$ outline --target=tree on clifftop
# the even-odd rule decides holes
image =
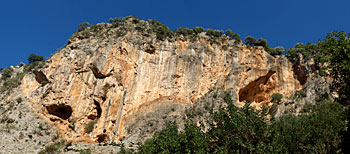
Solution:
[[[34,54],[30,54],[28,58],[28,63],[31,64],[37,61],[44,61],[44,58],[41,56],[36,55]]]
[[[256,38],[255,38],[251,36],[247,36],[244,40],[246,45],[253,46],[254,46],[257,41]]]

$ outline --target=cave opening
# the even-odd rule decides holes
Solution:
[[[97,112],[97,118],[100,118],[101,116],[102,110],[99,102],[95,101],[94,102],[95,108]]]
[[[304,85],[307,81],[307,75],[305,66],[303,66],[299,63],[295,63],[297,64],[293,64],[292,69],[293,67],[293,71],[297,80],[299,81],[300,85]]]
[[[262,76],[255,80],[249,83],[248,85],[243,88],[239,90],[239,101],[242,102],[244,101],[253,102],[259,103],[265,101],[265,98],[260,96],[262,95],[261,94],[265,92],[264,90],[260,88],[260,85],[266,85],[269,79],[275,72],[270,70],[266,75]]]
[[[108,140],[108,135],[106,134],[99,134],[101,135],[97,135],[97,142],[100,143],[107,142]]]
[[[96,114],[92,114],[88,116],[89,119],[94,120],[100,118],[102,113],[102,109],[99,102],[95,100],[94,101],[94,107],[95,105],[94,110],[96,110],[97,116]]]
[[[71,116],[73,111],[72,110],[71,106],[63,104],[51,104],[53,105],[46,106],[46,108],[49,114],[59,117],[65,120],[66,120]]]

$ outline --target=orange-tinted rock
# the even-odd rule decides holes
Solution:
[[[24,95],[28,97],[33,108],[49,123],[58,127],[60,131],[60,136],[71,142],[105,142],[111,140],[120,140],[125,136],[124,121],[141,110],[153,110],[151,103],[158,103],[162,100],[172,101],[181,104],[189,104],[194,103],[208,92],[211,87],[222,88],[226,90],[230,89],[236,93],[238,104],[242,105],[245,100],[252,101],[254,105],[259,106],[269,103],[272,93],[280,93],[288,97],[296,90],[302,87],[293,71],[293,66],[284,56],[275,58],[266,53],[262,47],[249,48],[245,46],[235,46],[233,40],[212,43],[206,37],[202,37],[197,41],[192,42],[188,40],[164,41],[154,41],[150,44],[141,44],[123,39],[100,43],[98,48],[96,39],[78,40],[73,42],[52,57],[47,63],[48,67],[41,70],[49,81],[48,85],[42,86],[35,80],[33,75],[27,75],[21,87]],[[96,122],[91,133],[85,133],[86,125],[92,121]],[[223,44],[230,46],[226,50],[222,49]],[[75,45],[74,49],[69,47]],[[72,121],[76,121],[73,126]]]

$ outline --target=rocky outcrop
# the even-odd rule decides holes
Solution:
[[[50,124],[58,128],[60,137],[71,142],[97,142],[118,141],[124,138],[132,138],[141,131],[139,120],[153,112],[168,114],[177,115],[176,111],[182,111],[186,106],[190,106],[208,93],[212,87],[230,91],[237,105],[242,106],[245,101],[250,101],[254,106],[269,105],[272,93],[279,93],[289,97],[294,91],[302,88],[303,83],[298,78],[294,71],[293,65],[283,56],[272,57],[261,47],[249,47],[238,44],[233,39],[224,39],[214,42],[203,33],[196,39],[192,40],[182,38],[162,41],[146,36],[141,36],[136,32],[130,31],[123,37],[92,37],[85,39],[74,39],[66,46],[47,61],[47,66],[33,74],[26,75],[20,87],[22,96],[27,98],[30,106]],[[173,107],[174,111],[160,112],[167,107]],[[89,124],[93,131],[86,131]],[[45,86],[41,81],[48,81]]]

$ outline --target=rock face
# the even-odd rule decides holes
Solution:
[[[161,104],[175,104],[181,107],[188,106],[196,102],[213,88],[217,88],[230,91],[233,98],[240,107],[246,101],[250,101],[256,106],[269,105],[272,93],[279,93],[289,97],[294,91],[302,88],[304,81],[300,81],[300,74],[294,73],[293,66],[284,56],[276,57],[271,56],[261,47],[249,47],[238,44],[233,40],[225,39],[213,43],[203,32],[197,40],[181,39],[166,40],[161,41],[150,37],[139,36],[136,32],[129,32],[123,37],[106,37],[102,38],[92,37],[85,39],[73,39],[60,51],[48,60],[45,68],[25,76],[20,87],[21,95],[27,98],[33,109],[51,125],[57,126],[60,137],[71,142],[97,142],[118,141],[132,136],[127,129],[143,129],[138,127],[132,128],[134,124],[139,122],[137,116],[162,109]],[[92,125],[92,131],[88,131],[88,124]]]

